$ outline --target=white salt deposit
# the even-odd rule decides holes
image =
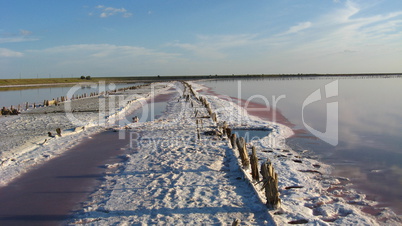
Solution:
[[[282,204],[280,209],[272,210],[266,209],[264,196],[261,190],[261,183],[251,180],[250,169],[243,169],[239,160],[237,151],[232,150],[228,138],[205,134],[218,128],[210,118],[202,118],[202,124],[196,124],[196,116],[208,116],[207,112],[197,100],[186,101],[182,96],[183,87],[180,82],[158,84],[155,93],[177,92],[168,89],[172,86],[179,94],[169,102],[165,114],[156,121],[128,124],[132,136],[122,163],[107,164],[107,173],[102,183],[90,196],[81,209],[69,223],[74,224],[103,225],[156,224],[183,225],[206,224],[230,224],[236,219],[240,220],[242,225],[281,225],[291,222],[305,222],[309,225],[398,225],[395,214],[387,208],[377,217],[364,213],[361,209],[375,205],[353,190],[338,189],[344,187],[339,179],[328,176],[330,167],[313,159],[308,158],[286,146],[284,140],[293,134],[290,128],[248,115],[246,111],[234,103],[211,96],[206,96],[220,124],[225,120],[230,127],[247,129],[264,128],[271,130],[267,137],[252,140],[247,147],[256,146],[260,164],[269,158],[279,176],[279,187]],[[115,107],[107,113],[105,124],[98,123],[99,116],[90,112],[76,114],[76,118],[86,122],[85,130],[75,131],[76,125],[72,125],[63,114],[26,114],[13,117],[1,118],[0,123],[2,130],[1,138],[2,148],[0,167],[1,183],[5,185],[20,174],[62,153],[77,143],[81,138],[105,129],[105,125],[111,125],[110,120],[121,118],[122,113],[141,107],[140,101],[153,95],[144,89],[141,94],[143,99],[138,98],[126,99],[126,103]],[[48,138],[45,133],[58,127],[63,128],[62,137]],[[99,100],[88,98],[88,108]],[[202,86],[192,83],[193,87],[200,90]],[[197,127],[201,136],[198,140]],[[54,128],[50,125],[55,122]]]
[[[99,101],[99,97],[94,97],[75,100],[63,103],[59,106],[53,106],[31,109],[17,116],[1,116],[0,119],[0,176],[0,186],[3,186],[21,174],[46,161],[60,155],[70,148],[78,143],[85,137],[111,127],[114,123],[114,119],[124,116],[124,114],[141,107],[141,103],[170,88],[171,83],[159,83],[155,85],[143,86],[138,89],[115,93]],[[57,136],[56,128],[61,128],[62,132],[62,137]],[[71,105],[70,111],[66,111],[65,105]],[[48,132],[52,133],[53,137],[48,137]],[[102,102],[105,106],[102,110]],[[133,104],[126,104],[131,101]]]

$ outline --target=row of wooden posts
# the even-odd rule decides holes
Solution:
[[[238,151],[240,156],[242,167],[245,169],[249,169],[251,166],[251,171],[252,177],[254,181],[259,182],[256,184],[262,183],[262,188],[265,192],[266,202],[267,207],[272,209],[276,209],[280,207],[281,201],[279,197],[278,180],[278,175],[275,171],[272,164],[269,159],[261,164],[260,168],[260,172],[258,172],[258,160],[256,147],[252,146],[251,151],[251,155],[249,155],[246,145],[246,140],[242,137],[237,137],[236,133],[232,133],[232,129],[228,127],[226,121],[219,125],[217,129],[222,131],[222,136],[227,136],[233,149]],[[188,88],[193,97],[201,103],[206,109],[208,113],[210,118],[217,124],[217,116],[215,112],[213,112],[210,104],[206,98],[202,97],[197,97],[195,93],[190,84],[183,82],[184,87],[183,95],[186,99],[186,101],[191,101],[190,95],[185,94],[187,88]],[[197,118],[198,114],[199,114],[197,110],[195,110],[195,114],[197,127],[198,139],[200,139],[200,135],[198,127],[201,123],[202,128],[202,118]],[[260,174],[261,172],[262,180],[260,178]],[[193,107],[193,103],[191,102],[191,103]]]
[[[253,179],[259,183],[263,183],[261,190],[265,190],[266,204],[269,208],[276,209],[280,207],[281,201],[279,197],[278,180],[278,175],[275,171],[272,164],[269,159],[261,164],[260,168],[260,172],[262,176],[262,180],[260,180],[260,176],[258,170],[258,160],[256,147],[252,146],[251,150],[251,155],[249,156],[246,145],[245,139],[242,137],[237,138],[235,133],[231,134],[231,130],[228,128],[226,128],[226,134],[229,139],[230,137],[230,142],[233,149],[237,149],[239,153],[241,160],[242,165],[245,170],[251,168],[251,174]]]
[[[57,105],[68,100],[68,96],[62,96],[55,99],[49,100],[45,100],[44,99],[43,104],[39,104],[35,103],[31,104],[27,102],[23,105],[19,104],[18,106],[14,107],[12,104],[10,108],[5,107],[1,108],[0,115],[15,115],[20,114],[23,110],[27,110],[30,108],[44,107],[47,106]],[[135,89],[136,89],[146,85],[144,83],[143,85],[121,88],[104,92],[99,93],[95,92],[92,92],[88,94],[86,93],[79,95],[74,95],[69,99],[71,100],[75,100],[89,97],[93,97],[102,95],[106,95],[118,92],[119,91],[123,91]]]

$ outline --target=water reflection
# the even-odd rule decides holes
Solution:
[[[292,129],[304,131],[289,139],[288,143],[296,149],[308,149],[319,155],[322,160],[337,167],[333,174],[350,177],[357,187],[385,204],[393,207],[396,212],[402,214],[402,165],[402,105],[398,104],[402,95],[402,77],[387,78],[383,77],[375,78],[347,78],[331,77],[333,78],[309,79],[294,79],[288,80],[272,79],[216,81],[203,82],[218,93],[238,98],[249,99],[256,95],[263,96],[270,101],[268,105],[273,106],[273,97],[286,96],[275,104],[282,114],[293,124]],[[331,100],[339,103],[339,142],[337,146],[330,145],[318,139],[308,132],[304,123],[319,131],[325,132],[327,116],[326,106]],[[323,89],[326,84],[339,79],[338,96],[327,101],[316,101],[304,109],[304,119],[302,115],[302,105],[306,98],[317,89]],[[267,106],[263,98],[253,98],[254,101]],[[325,98],[325,93],[321,92],[321,96]]]
[[[19,104],[23,105],[25,102],[34,103],[43,103],[44,100],[49,100],[63,96],[66,96],[68,92],[74,85],[70,85],[68,86],[46,87],[24,89],[22,90],[16,90],[0,91],[0,107],[10,107],[11,105],[16,106]],[[73,94],[75,95],[89,94],[92,92],[99,92],[98,87],[93,87],[86,85],[84,85]],[[114,90],[117,89],[127,87],[135,85],[140,85],[144,83],[117,83],[112,86]],[[110,87],[106,84],[105,89],[110,91]]]

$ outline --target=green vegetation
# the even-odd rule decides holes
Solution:
[[[106,81],[118,81],[131,80],[123,77],[119,78],[107,77],[109,78],[94,78],[90,76],[83,76],[80,78],[49,78],[27,79],[0,79],[0,86],[6,86],[27,85],[35,85],[52,84],[79,83],[84,81],[82,80],[91,80],[91,82]]]
[[[15,85],[29,85],[42,84],[61,83],[75,83],[82,82],[81,79],[77,78],[48,78],[44,79],[40,78],[42,79],[0,79],[0,86]]]

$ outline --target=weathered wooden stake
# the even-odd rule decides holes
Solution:
[[[232,222],[232,226],[240,226],[240,222],[242,222],[238,219],[236,219]]]
[[[226,134],[228,138],[230,138],[232,134],[232,130],[230,128],[226,128]]]
[[[261,168],[261,173],[263,177],[263,180],[264,184],[262,189],[265,189],[265,193],[267,202],[266,204],[269,208],[276,209],[280,207],[281,205],[281,201],[279,197],[278,182],[278,176],[276,172],[275,174],[272,164],[268,159],[266,162],[262,163]]]
[[[250,159],[252,174],[252,178],[257,181],[259,181],[258,163],[258,160],[256,152],[256,149],[253,145],[252,150],[252,154]]]
[[[216,113],[211,113],[213,114],[210,114],[213,121],[216,122],[217,122],[217,118]]]
[[[231,145],[234,150],[236,147],[236,141],[237,137],[236,139],[236,134],[232,134],[230,138]]]
[[[236,140],[236,142],[237,148],[239,152],[242,162],[242,164],[244,168],[248,168],[250,164],[246,147],[245,141],[243,137],[241,137]]]
[[[57,135],[61,137],[61,130],[62,129],[58,128],[56,130]]]

